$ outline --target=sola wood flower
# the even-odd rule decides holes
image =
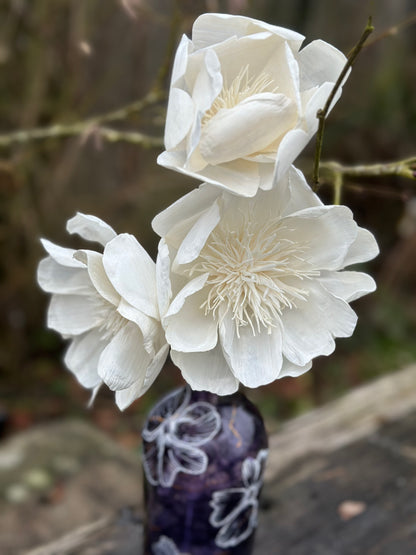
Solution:
[[[292,167],[272,191],[261,191],[253,198],[245,198],[206,184],[185,196],[156,217],[153,222],[154,229],[161,237],[157,265],[158,292],[162,321],[173,359],[193,389],[225,394],[233,393],[241,382],[248,387],[256,387],[285,376],[297,376],[310,369],[314,356],[331,354],[335,347],[334,337],[350,337],[356,324],[356,315],[347,303],[375,289],[375,282],[366,274],[355,271],[341,271],[344,267],[373,258],[379,250],[371,233],[357,226],[349,209],[343,206],[324,206],[307,185],[301,172]]]
[[[155,277],[155,264],[134,237],[128,234],[117,235],[113,229],[98,218],[79,213],[66,224],[69,233],[77,233],[87,240],[100,243],[104,248],[103,254],[90,250],[74,250],[60,247],[46,240],[41,241],[49,256],[40,262],[38,269],[38,281],[41,287],[52,295],[48,311],[48,326],[58,332],[71,341],[65,356],[65,363],[83,386],[94,390],[94,394],[103,382],[116,392],[116,403],[122,409],[144,393],[151,385],[162,367],[168,353],[168,349],[160,323],[156,294]]]
[[[323,106],[346,61],[345,56],[335,48],[318,39],[299,51],[304,37],[298,33],[245,17],[220,14],[204,14],[195,21],[191,40],[184,36],[178,48],[173,69],[165,130],[165,151],[157,158],[160,164],[247,196],[253,196],[259,188],[266,189],[272,184],[271,176],[275,171],[275,181],[280,179],[317,130],[317,110]]]

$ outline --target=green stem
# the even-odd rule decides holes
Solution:
[[[319,168],[322,149],[325,121],[332,103],[337,93],[349,71],[363,47],[367,39],[374,29],[372,25],[371,15],[368,20],[365,28],[359,40],[347,56],[347,60],[323,108],[319,110],[316,115],[319,121],[316,143],[314,164],[313,173],[313,189],[316,191],[319,185]]]

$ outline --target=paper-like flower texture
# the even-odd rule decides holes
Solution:
[[[142,437],[144,441],[144,452],[143,465],[146,477],[150,484],[171,487],[174,483],[176,477],[179,472],[192,475],[202,474],[206,470],[208,463],[208,456],[200,447],[215,437],[221,426],[219,413],[214,406],[207,402],[197,402],[190,404],[191,391],[187,386],[174,391],[155,406],[150,412],[142,432]]]
[[[38,268],[38,282],[45,291],[52,294],[48,312],[48,326],[71,341],[65,356],[65,363],[83,386],[93,390],[93,396],[103,382],[115,392],[116,404],[123,410],[150,387],[163,365],[168,353],[168,348],[160,321],[156,292],[155,264],[143,248],[132,235],[126,234],[117,235],[111,227],[96,217],[79,213],[67,222],[67,230],[71,233],[77,233],[86,240],[100,243],[103,247],[103,253],[90,250],[76,250],[60,247],[46,240],[41,241],[49,256],[41,261]]]
[[[213,510],[210,517],[210,525],[220,529],[216,537],[216,544],[223,549],[238,545],[250,536],[256,527],[258,518],[258,499],[263,482],[262,478],[268,450],[264,449],[259,452],[256,459],[250,458],[245,459],[242,464],[242,478],[243,486],[217,491],[213,493],[210,504]]]
[[[300,50],[304,37],[296,32],[246,17],[221,14],[203,14],[193,24],[192,41],[184,35],[177,50],[172,75],[165,131],[165,151],[158,158],[159,164],[225,188],[244,196],[253,196],[258,189],[266,189],[281,178],[318,129],[316,113],[325,103],[346,61],[345,55],[323,40],[315,40]]]
[[[171,351],[171,357],[193,389],[210,391],[217,394],[230,394],[238,388],[238,383],[254,388],[285,376],[299,376],[311,367],[312,359],[319,355],[329,355],[335,348],[334,337],[350,337],[358,319],[348,303],[375,289],[374,280],[364,272],[342,271],[347,266],[369,260],[379,253],[373,234],[357,226],[349,209],[344,206],[325,206],[308,186],[301,172],[292,167],[271,191],[259,191],[254,198],[241,197],[205,183],[169,207],[153,219],[153,227],[161,237],[157,262],[157,283],[161,317]]]

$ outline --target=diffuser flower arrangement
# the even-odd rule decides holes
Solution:
[[[317,112],[332,94],[328,109],[332,108],[342,89],[334,86],[348,60],[334,47],[318,39],[301,49],[303,37],[297,33],[245,17],[206,13],[195,21],[191,39],[183,36],[174,61],[165,130],[165,151],[158,157],[158,163],[204,182],[154,218],[153,229],[161,238],[155,263],[131,234],[118,234],[95,216],[79,214],[67,222],[68,231],[103,246],[100,252],[88,248],[75,251],[42,241],[49,256],[39,264],[38,281],[43,289],[52,294],[47,323],[70,342],[64,361],[83,386],[91,389],[93,398],[103,383],[115,392],[116,403],[122,410],[147,391],[160,372],[169,352],[188,386],[172,393],[152,410],[143,431],[145,471],[150,505],[171,513],[182,519],[179,491],[200,492],[199,521],[206,519],[206,536],[198,525],[194,540],[188,522],[188,535],[178,531],[178,523],[164,527],[157,521],[158,537],[148,531],[148,553],[214,553],[249,552],[257,517],[257,501],[268,444],[257,414],[241,399],[241,430],[235,414],[234,394],[241,384],[252,389],[286,376],[299,376],[311,368],[314,357],[333,353],[336,338],[351,336],[358,318],[348,303],[376,289],[373,279],[364,273],[344,268],[372,259],[379,251],[373,235],[355,224],[351,210],[344,206],[325,206],[311,188],[300,171],[291,165],[318,129]],[[226,437],[236,440],[227,463],[220,458]],[[248,413],[256,424],[247,425]]]

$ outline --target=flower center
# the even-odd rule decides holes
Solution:
[[[202,125],[204,125],[222,109],[229,109],[234,107],[244,100],[256,94],[267,92],[275,93],[279,87],[273,86],[274,82],[271,76],[264,72],[260,73],[257,77],[249,77],[249,66],[247,65],[241,69],[239,73],[234,79],[228,87],[225,79],[223,87],[219,94],[215,99],[210,108],[205,113],[202,119]]]
[[[235,323],[237,336],[239,336],[239,327],[250,326],[254,336],[265,326],[269,334],[276,327],[284,310],[296,307],[296,301],[307,299],[308,291],[302,286],[301,281],[319,275],[319,271],[311,270],[302,255],[305,251],[306,241],[302,244],[289,239],[291,230],[279,220],[270,220],[265,223],[259,222],[247,215],[241,217],[241,224],[236,230],[221,224],[214,230],[201,252],[197,261],[188,271],[189,275],[209,273],[206,285],[208,292],[207,298],[201,306],[207,314],[212,313],[215,319],[220,313],[222,318],[230,312]]]

